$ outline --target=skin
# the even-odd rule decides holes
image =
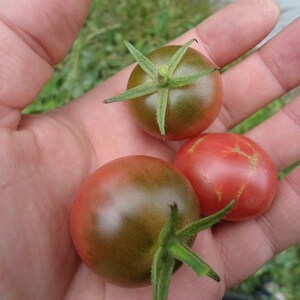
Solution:
[[[102,100],[124,91],[131,67],[126,69],[65,107],[45,114],[33,116],[21,116],[20,110],[31,102],[51,76],[54,64],[62,60],[70,48],[87,14],[90,1],[28,0],[1,0],[0,5],[1,19],[0,30],[0,56],[1,76],[0,103],[0,198],[0,293],[4,299],[151,299],[151,288],[123,289],[107,284],[89,271],[80,261],[71,242],[68,221],[70,205],[82,181],[95,169],[114,158],[130,154],[143,154],[155,156],[171,162],[174,157],[174,146],[152,138],[140,131],[132,121],[124,104],[103,105]],[[300,168],[298,167],[280,182],[274,203],[264,215],[256,219],[238,224],[223,224],[200,234],[193,249],[213,267],[222,278],[221,285],[207,278],[198,279],[191,271],[184,267],[175,274],[171,284],[170,299],[197,299],[201,293],[203,299],[220,299],[226,289],[236,285],[252,274],[277,253],[300,241]],[[218,119],[210,126],[209,131],[227,131],[261,107],[300,84],[300,38],[299,33],[300,19],[298,19],[261,49],[223,74],[224,104]],[[221,67],[236,59],[263,39],[276,23],[279,12],[274,1],[244,1],[240,0],[220,11],[174,42],[181,43],[196,37],[200,43],[192,45],[202,51],[215,63]],[[300,158],[299,122],[300,112],[300,96],[296,98],[271,118],[246,134],[263,147],[271,157],[279,172]]]

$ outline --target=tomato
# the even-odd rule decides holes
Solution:
[[[128,106],[132,116],[136,122],[144,131],[153,136],[161,139],[172,140],[180,140],[189,138],[195,136],[200,133],[210,125],[219,113],[221,106],[223,90],[220,74],[215,66],[204,56],[199,52],[194,49],[189,47],[194,40],[191,40],[182,46],[177,45],[173,45],[162,47],[152,52],[146,57],[136,49],[129,43],[125,42],[129,50],[138,62],[138,64],[133,70],[129,78],[126,91],[114,97],[104,100],[105,103],[127,100]]]
[[[258,145],[255,142],[244,136],[236,134],[220,133],[210,133],[201,135],[188,141],[179,149],[174,162],[175,166],[186,175],[197,193],[201,208],[201,212],[205,215],[209,215],[221,209],[229,202],[234,199],[236,202],[232,210],[223,218],[229,220],[243,220],[256,217],[265,212],[271,204],[275,194],[278,182],[278,178],[276,170],[272,161],[266,152]]]
[[[177,229],[182,228],[194,221],[199,219],[200,214],[198,200],[188,180],[170,164],[159,159],[145,156],[128,156],[111,161],[94,172],[87,178],[80,189],[72,206],[70,217],[70,228],[73,241],[79,255],[86,265],[107,281],[120,286],[133,287],[142,286],[150,283],[151,265],[155,251],[157,250],[159,233],[170,216],[170,206],[176,204],[178,211],[178,218]]]
[[[211,124],[218,114],[222,103],[222,84],[219,72],[215,71],[198,79],[186,86],[170,90],[166,111],[165,119],[166,137],[167,140],[180,140],[195,136],[199,134]],[[140,127],[149,134],[160,139],[161,135],[157,121],[157,105],[158,93],[154,93],[149,95],[138,97],[127,102],[132,116]],[[204,72],[213,68],[213,64],[199,52],[191,48],[189,48],[178,65],[175,73],[175,77],[184,76],[198,72]],[[149,54],[148,58],[158,69],[162,66],[167,64],[176,51],[181,47],[174,45],[160,48]],[[127,89],[133,88],[149,81],[150,77],[138,64],[132,72],[128,82]]]

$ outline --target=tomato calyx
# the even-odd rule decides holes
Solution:
[[[187,245],[188,241],[195,238],[197,233],[211,227],[222,219],[232,208],[235,202],[233,199],[225,208],[212,215],[199,220],[178,231],[176,231],[178,220],[178,210],[176,204],[171,205],[171,214],[161,231],[158,242],[159,246],[154,256],[151,273],[153,300],[166,300],[168,296],[169,285],[176,260],[186,264],[193,269],[198,276],[208,276],[219,283],[220,278],[216,272],[190,248]]]
[[[164,65],[157,68],[151,61],[132,45],[128,41],[124,41],[128,49],[145,73],[150,77],[150,81],[147,82],[130,89],[114,97],[104,100],[104,103],[110,103],[128,100],[155,93],[158,93],[156,112],[156,117],[160,133],[164,140],[166,135],[165,128],[165,119],[166,111],[170,90],[180,88],[189,85],[194,81],[219,69],[217,66],[204,72],[198,72],[184,76],[175,76],[176,69],[189,47],[197,39],[192,39],[179,48],[171,58],[166,66]]]

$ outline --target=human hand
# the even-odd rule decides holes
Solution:
[[[68,223],[70,205],[82,181],[94,170],[110,160],[124,155],[141,154],[159,157],[172,162],[175,150],[168,144],[150,137],[144,133],[132,122],[124,103],[105,105],[101,101],[124,90],[131,67],[119,73],[98,87],[60,109],[39,115],[21,117],[20,110],[30,103],[52,74],[52,66],[63,58],[69,49],[88,11],[89,1],[44,1],[42,6],[36,1],[4,1],[0,5],[0,17],[3,21],[0,26],[1,52],[0,127],[0,190],[0,235],[1,239],[0,280],[0,294],[6,299],[151,299],[151,287],[139,289],[124,289],[107,284],[82,265],[71,242]],[[276,199],[267,213],[257,219],[240,223],[225,223],[200,233],[193,249],[213,267],[222,278],[221,283],[216,283],[208,278],[197,278],[192,271],[183,266],[173,277],[170,290],[170,299],[220,299],[226,289],[237,284],[253,273],[276,253],[300,241],[300,215],[299,196],[300,168],[298,167],[280,182]],[[299,36],[300,18],[263,47],[221,75],[224,85],[224,105],[218,118],[208,131],[227,131],[260,108],[300,84],[300,40]],[[220,11],[174,42],[181,44],[193,37],[200,42],[194,45],[217,65],[222,67],[233,61],[257,44],[272,28],[277,20],[278,10],[272,0],[256,2],[239,1]],[[278,170],[284,169],[300,158],[299,125],[300,98],[299,96],[273,117],[247,133],[270,154]]]

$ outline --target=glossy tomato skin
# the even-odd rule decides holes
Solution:
[[[234,221],[244,220],[256,217],[265,212],[271,204],[275,195],[278,182],[277,172],[272,161],[266,152],[258,145],[255,142],[244,136],[236,134],[216,133],[211,133],[207,134],[203,134],[185,143],[178,152],[174,163],[176,167],[184,173],[191,183],[195,190],[200,202],[201,212],[205,215],[213,214],[222,208],[234,198],[236,202],[232,210],[224,219]]]
[[[171,90],[170,91],[166,114],[165,128],[166,130],[166,140],[180,140],[192,137],[198,135],[211,124],[219,113],[222,101],[223,89],[219,71],[215,71],[201,78],[184,87]],[[162,138],[157,123],[156,113],[157,99],[157,93],[140,97],[127,101],[130,110],[133,117],[139,126],[149,134],[157,138]],[[175,71],[175,77],[191,75],[197,72],[204,72],[215,67],[209,60],[196,50],[189,48]],[[180,46],[173,45],[160,48],[149,54],[148,59],[154,63],[158,70],[161,65],[166,65],[174,53],[178,50]],[[149,77],[138,64],[132,72],[129,79],[127,89],[132,88],[151,80]]]
[[[79,191],[71,209],[70,222],[71,235],[76,249],[83,262],[95,272],[107,281],[116,285],[130,287],[136,287],[150,284],[150,275],[153,256],[158,246],[158,236],[161,229],[169,217],[171,210],[170,205],[176,203],[178,207],[179,217],[178,229],[183,227],[198,219],[200,215],[199,204],[193,189],[187,179],[170,164],[159,159],[145,156],[129,156],[114,160],[100,168],[87,178]]]

